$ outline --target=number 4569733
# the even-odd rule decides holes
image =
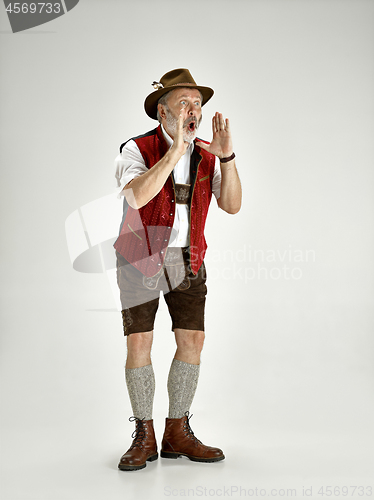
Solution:
[[[16,14],[21,13],[25,14],[28,13],[43,13],[41,12],[50,13],[60,13],[61,9],[61,3],[42,3],[40,2],[27,4],[29,3],[13,2],[15,3],[10,2],[6,9],[7,12]]]

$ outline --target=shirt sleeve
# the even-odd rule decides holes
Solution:
[[[221,171],[219,158],[216,155],[215,161],[215,165],[212,183],[212,191],[216,198],[218,200],[220,196],[221,186]]]
[[[143,158],[137,145],[134,140],[129,140],[123,148],[121,153],[116,157],[114,162],[115,172],[115,176],[117,185],[116,190],[117,194],[117,198],[121,198],[123,195],[123,189],[128,182],[148,171]]]

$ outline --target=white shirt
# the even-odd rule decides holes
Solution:
[[[129,140],[123,148],[121,153],[115,158],[115,176],[117,181],[118,193],[117,197],[120,198],[124,195],[123,189],[128,182],[148,171],[143,158],[137,145],[134,140]],[[184,247],[189,246],[189,206],[186,204],[176,204],[176,208],[172,234],[168,247]],[[186,152],[180,159],[173,169],[175,183],[190,184],[190,159],[195,145],[192,142],[188,147]],[[214,173],[212,183],[212,190],[217,200],[220,196],[221,178],[220,163],[218,157],[216,157]],[[162,132],[167,143],[170,147],[174,143],[161,124]]]

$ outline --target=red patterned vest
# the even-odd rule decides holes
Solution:
[[[175,194],[173,177],[171,173],[160,192],[144,206],[139,209],[130,208],[124,198],[124,213],[119,236],[115,243],[114,247],[126,260],[143,274],[149,277],[154,276],[161,269],[171,234],[175,215]],[[190,167],[190,177],[192,194],[191,198],[189,227],[191,266],[193,274],[197,273],[203,261],[207,247],[204,235],[204,229],[209,206],[212,195],[212,184],[215,162],[215,156],[195,145],[191,158]],[[160,126],[155,129],[134,139],[144,159],[147,168],[151,168],[167,153],[168,147]],[[121,147],[120,152],[125,143]]]

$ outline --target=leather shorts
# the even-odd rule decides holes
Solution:
[[[159,303],[160,292],[162,291],[172,320],[172,331],[178,328],[204,331],[204,320],[205,302],[207,290],[206,283],[206,271],[204,262],[195,276],[191,271],[189,261],[189,253],[188,248],[168,248],[164,263],[159,272],[153,277],[149,278],[145,276],[128,262],[122,255],[116,252],[117,260],[117,282],[120,289],[120,296],[122,307],[122,317],[125,336],[133,333],[153,331],[155,318]]]

